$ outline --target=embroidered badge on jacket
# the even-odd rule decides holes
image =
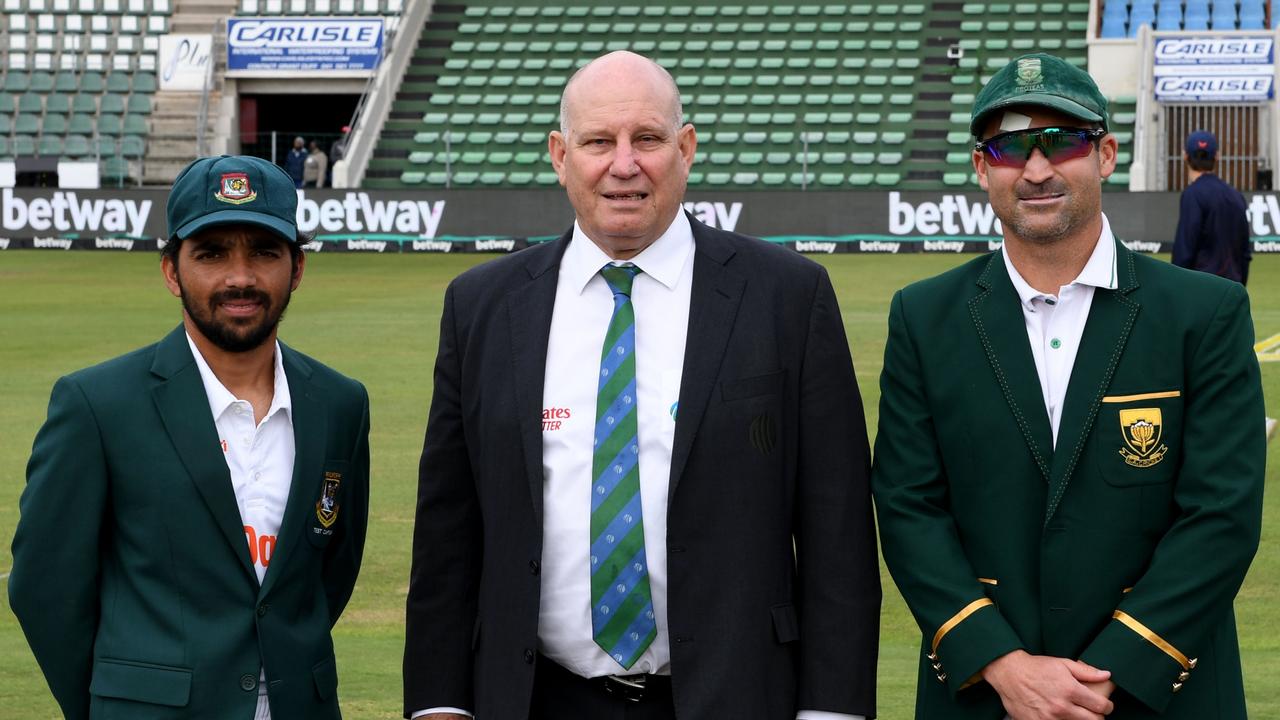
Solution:
[[[335,472],[326,472],[321,499],[316,503],[317,517],[323,527],[328,528],[336,521],[340,505],[336,501],[336,496],[342,477],[341,473]]]
[[[1167,446],[1161,443],[1162,427],[1162,417],[1160,408],[1135,408],[1120,410],[1119,417],[1122,433],[1126,447],[1122,447],[1119,451],[1127,464],[1139,468],[1148,468],[1160,462],[1168,451]]]

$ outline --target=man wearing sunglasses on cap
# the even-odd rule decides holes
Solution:
[[[872,482],[886,562],[923,632],[916,717],[980,720],[1066,718],[1240,718],[1246,715],[1232,603],[1258,545],[1264,465],[1263,404],[1247,296],[1241,285],[1134,254],[1116,240],[1101,209],[1101,184],[1116,166],[1117,143],[1108,132],[1107,103],[1088,74],[1051,55],[1019,57],[997,73],[977,97],[972,115],[975,171],[1002,225],[1003,249],[901,290],[892,300]]]

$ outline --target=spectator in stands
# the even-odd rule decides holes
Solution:
[[[181,300],[182,322],[159,343],[60,379],[53,388],[47,420],[34,441],[14,544],[9,601],[65,718],[175,718],[338,719],[337,674],[330,632],[352,594],[362,557],[368,510],[368,397],[362,385],[277,342],[278,325],[306,265],[296,224],[297,196],[292,181],[279,167],[261,158],[199,158],[178,175],[168,201],[168,239],[160,265],[169,291]]]
[[[341,129],[341,134],[331,147],[329,155],[329,170],[328,185],[333,188],[333,171],[337,163],[345,158],[350,138],[351,126],[344,125]]]
[[[1218,148],[1216,136],[1200,129],[1187,137],[1184,157],[1187,167],[1188,185],[1181,194],[1179,219],[1175,237],[1172,260],[1175,265],[1214,274],[1243,284],[1247,282],[1249,264],[1251,260],[1250,231],[1245,200],[1240,192],[1215,174]]]
[[[823,267],[781,247],[703,226],[680,208],[697,145],[670,74],[646,57],[619,51],[590,62],[569,80],[561,100],[561,129],[550,134],[549,155],[577,217],[562,238],[483,265],[458,277],[446,291],[434,392],[421,463],[409,596],[404,677],[407,715],[554,720],[725,718],[779,719],[873,717],[880,589],[868,485],[868,449],[859,393],[834,292]]]
[[[886,562],[923,632],[917,718],[958,720],[1157,717],[1184,720],[1246,716],[1232,603],[1259,543],[1265,448],[1262,395],[1247,294],[1239,284],[1177,268],[1130,251],[1114,237],[1101,208],[1101,183],[1117,166],[1117,141],[1108,132],[1107,103],[1088,74],[1051,55],[1020,56],[995,74],[976,99],[971,118],[974,168],[1002,225],[1004,249],[900,290],[891,302],[872,484]]]
[[[304,187],[320,188],[324,187],[328,162],[328,158],[314,139],[310,144],[304,163]]]
[[[302,188],[304,181],[304,170],[306,161],[308,154],[304,146],[304,139],[300,136],[294,138],[293,145],[286,157],[284,167],[289,176],[293,179],[297,188]]]

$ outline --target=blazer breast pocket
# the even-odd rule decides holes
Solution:
[[[315,488],[314,510],[311,514],[307,535],[310,542],[319,549],[327,546],[334,533],[343,509],[345,494],[343,488],[347,478],[347,462],[326,460],[323,466],[323,474]]]
[[[1108,484],[1118,488],[1166,483],[1172,480],[1180,463],[1182,430],[1183,399],[1179,389],[1139,393],[1110,395],[1103,398],[1093,432],[1099,473]]]
[[[770,395],[781,395],[786,375],[786,370],[779,370],[774,372],[728,381],[722,381],[721,386],[722,401],[729,402]]]

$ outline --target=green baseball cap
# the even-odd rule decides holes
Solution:
[[[1103,129],[1108,130],[1107,109],[1108,103],[1088,73],[1055,56],[1043,53],[1023,55],[1013,60],[996,73],[977,96],[971,116],[970,131],[977,138],[991,112],[1017,105],[1027,105],[1045,107],[1090,123],[1101,123]]]
[[[169,236],[184,239],[205,228],[226,225],[253,225],[273,232],[289,243],[297,242],[297,190],[293,179],[279,166],[255,156],[224,156],[198,158],[181,171],[175,180],[167,202],[167,221]]]

